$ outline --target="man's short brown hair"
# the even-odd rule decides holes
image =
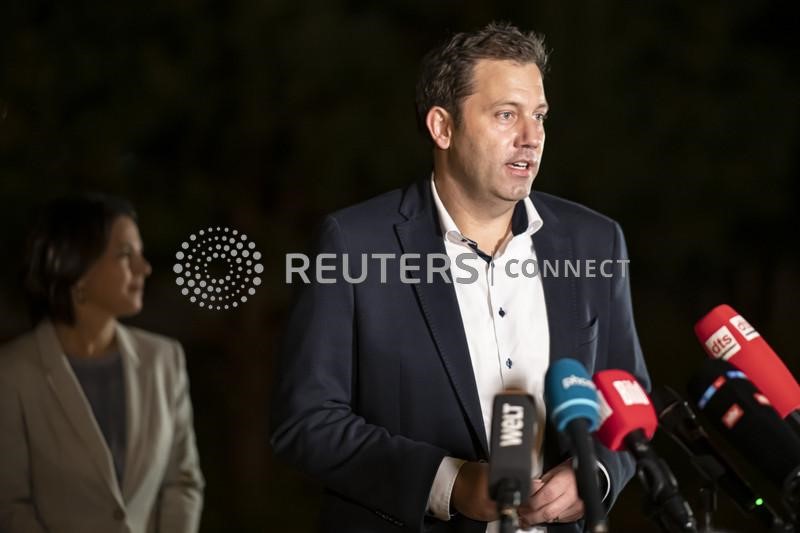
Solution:
[[[546,69],[547,55],[543,37],[532,32],[523,32],[509,23],[497,23],[493,22],[477,32],[463,32],[455,34],[448,42],[432,50],[423,58],[416,90],[416,108],[418,124],[421,130],[427,134],[426,117],[429,110],[436,105],[447,110],[454,118],[456,125],[460,120],[462,100],[473,93],[474,65],[481,59],[509,60],[522,64],[535,63],[543,75]]]

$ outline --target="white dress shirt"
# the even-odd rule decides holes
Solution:
[[[508,389],[520,389],[532,395],[536,406],[536,426],[531,478],[542,475],[543,443],[546,416],[544,398],[544,377],[549,364],[549,336],[546,307],[541,278],[520,275],[520,266],[523,261],[536,258],[531,236],[542,227],[543,222],[528,196],[516,206],[512,224],[513,237],[492,257],[476,255],[477,244],[461,233],[442,203],[433,180],[431,185],[447,252],[451,263],[450,267],[480,401],[486,435],[489,442],[494,395]],[[450,496],[455,479],[464,460],[446,457],[438,469],[429,498],[429,510],[440,519],[449,520]],[[460,262],[472,267],[473,271],[460,267],[455,258],[462,254],[472,254],[472,258]],[[499,522],[492,522],[487,529],[488,533],[498,531]],[[477,270],[477,279],[470,283],[457,282],[473,277]]]

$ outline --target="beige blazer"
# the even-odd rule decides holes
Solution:
[[[127,448],[122,487],[118,483],[111,454],[82,389],[63,352],[52,324],[45,320],[33,331],[0,348],[0,533],[33,533],[47,531],[58,533],[143,533],[148,532],[171,533],[193,532],[198,529],[202,506],[204,481],[200,470],[192,422],[192,411],[183,351],[178,341],[130,327],[118,326],[116,339],[123,361],[127,422]]]

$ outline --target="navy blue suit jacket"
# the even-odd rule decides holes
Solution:
[[[418,284],[401,283],[398,260],[387,261],[386,280],[382,283],[378,261],[370,261],[367,279],[358,284],[341,281],[340,271],[323,273],[326,278],[339,278],[336,283],[311,283],[302,291],[291,316],[278,366],[273,405],[272,442],[275,454],[325,485],[321,515],[322,530],[341,532],[482,532],[486,524],[458,516],[445,523],[426,514],[429,491],[442,458],[447,455],[467,460],[487,460],[489,455],[476,385],[454,288],[437,275],[427,284],[424,258],[429,254],[445,254],[443,239],[428,179],[332,214],[323,222],[319,253],[348,254],[352,276],[361,272],[361,254],[420,254],[422,269],[413,276],[423,280]],[[600,369],[619,368],[631,372],[649,389],[649,380],[634,326],[628,279],[622,263],[616,262],[612,277],[543,276],[550,337],[550,359],[569,357],[582,361],[590,374]],[[615,222],[580,205],[536,191],[531,198],[545,225],[532,237],[540,266],[544,260],[626,260],[627,255],[622,232]],[[605,464],[612,480],[610,503],[633,474],[633,463],[627,453],[612,453],[598,444],[598,458]],[[545,470],[568,455],[567,444],[548,427],[545,440]],[[565,524],[550,531],[577,531],[578,524]]]

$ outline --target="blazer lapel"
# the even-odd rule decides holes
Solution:
[[[558,219],[550,209],[536,201],[537,196],[533,195],[535,206],[543,220],[543,227],[532,237],[545,295],[550,343],[550,363],[565,357],[573,357],[576,346],[577,310],[576,281],[574,276],[564,276],[562,271],[557,274],[545,272],[544,266],[546,262],[563,269],[564,261],[574,259],[571,241],[561,230]]]
[[[488,458],[488,446],[476,383],[454,287],[437,275],[433,276],[434,283],[426,283],[425,258],[430,254],[446,254],[438,218],[434,207],[429,180],[424,180],[413,185],[406,190],[400,210],[409,220],[395,226],[403,253],[417,253],[422,259],[420,277],[423,282],[413,285],[425,318],[449,378],[469,423],[481,446],[484,458]]]
[[[121,506],[123,501],[114,469],[112,457],[101,431],[92,413],[92,409],[81,388],[67,360],[56,334],[55,329],[51,322],[45,320],[36,330],[37,344],[45,372],[46,378],[66,417],[72,425],[96,466],[100,475]]]
[[[543,226],[532,237],[545,297],[550,343],[549,360],[551,364],[561,358],[573,358],[577,347],[576,331],[578,326],[577,311],[577,290],[575,276],[564,276],[562,270],[555,274],[545,275],[544,270],[545,261],[563,268],[564,261],[573,259],[573,248],[569,236],[564,233],[555,214],[545,205],[540,202],[534,192],[532,199],[536,208],[543,220]],[[550,422],[549,415],[545,430],[544,453],[544,471],[558,464],[569,447],[568,440],[562,435],[558,434]]]
[[[142,452],[142,446],[146,444],[138,436],[142,435],[141,406],[148,396],[142,393],[142,385],[139,373],[140,360],[135,350],[135,345],[128,330],[123,325],[118,325],[116,333],[117,345],[122,357],[124,374],[126,401],[126,444],[125,463],[122,484],[122,494],[126,501],[130,499],[136,487],[140,485],[140,478],[148,465],[143,463],[146,459],[147,454]]]

